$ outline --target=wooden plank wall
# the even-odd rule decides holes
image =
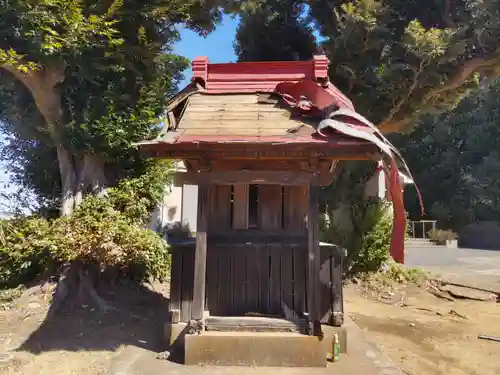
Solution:
[[[258,220],[258,226],[261,231],[280,232],[286,235],[306,234],[307,194],[307,188],[300,186],[259,185]],[[249,201],[249,186],[243,184],[231,185],[217,185],[211,188],[210,205],[209,232],[218,234],[244,230],[248,229]]]
[[[284,189],[284,229],[290,233],[305,233],[307,229],[306,226],[307,204],[308,198],[306,186],[286,186]]]
[[[281,316],[291,319],[298,318],[305,310],[305,279],[306,249],[302,247],[275,245],[248,246],[242,245],[211,246],[208,251],[210,265],[207,270],[207,307],[211,315],[218,316],[240,316],[251,313]]]
[[[292,320],[300,318],[303,312],[307,311],[306,282],[307,248],[302,246],[265,245],[257,246],[247,246],[242,244],[229,246],[209,246],[207,253],[206,308],[214,316],[242,316],[248,313],[276,315]],[[181,311],[181,321],[188,322],[191,318],[191,305],[193,282],[194,256],[194,247],[178,248],[173,251],[172,262],[170,307]],[[343,312],[342,297],[342,273],[341,264],[328,248],[321,248],[320,292],[321,300],[321,323],[333,325],[333,311]],[[331,272],[332,265],[335,271]]]
[[[275,315],[292,319],[301,317],[304,312],[308,311],[306,289],[307,241],[306,216],[307,212],[307,187],[295,186],[259,185],[259,229],[248,229],[248,185],[223,186],[213,186],[210,191],[209,239],[211,234],[227,234],[234,239],[226,244],[209,242],[207,252],[205,308],[214,316],[237,316],[252,313]],[[171,281],[171,309],[181,310],[181,321],[189,321],[191,317],[194,269],[194,247],[183,247],[173,250]],[[328,249],[321,249],[320,292],[321,296],[320,311],[323,323],[331,324],[332,306],[342,310],[342,288],[341,283],[342,271]],[[281,233],[275,243],[264,242],[259,244],[258,235],[266,232]],[[283,245],[287,236],[304,236],[305,242],[301,245]],[[242,238],[244,233],[249,234],[257,240],[250,245],[235,242]],[[329,272],[333,266],[337,271]]]
[[[282,200],[282,193],[283,187],[279,185],[259,185],[259,228],[263,230],[269,230],[273,231],[282,229],[282,214],[283,216],[282,207],[283,209]]]
[[[210,195],[209,222],[209,232],[215,233],[226,232],[231,229],[231,211],[232,189],[230,185],[215,185],[210,190]]]

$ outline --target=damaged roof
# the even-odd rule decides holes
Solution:
[[[324,56],[316,56],[310,61],[229,63],[225,64],[209,64],[207,57],[198,57],[192,62],[193,72],[192,82],[167,103],[167,119],[165,128],[156,140],[142,142],[138,145],[194,143],[226,143],[237,142],[260,143],[325,143],[353,141],[353,137],[340,134],[334,138],[321,136],[317,132],[317,126],[328,113],[340,108],[355,111],[352,102],[328,81],[328,59]],[[354,121],[354,126],[360,126],[369,132],[373,132],[369,128]]]
[[[197,144],[267,144],[271,145],[304,144],[334,146],[369,145],[377,147],[381,153],[396,161],[411,176],[407,165],[399,152],[372,123],[355,111],[353,103],[328,80],[328,70],[329,62],[326,56],[315,56],[311,61],[257,62],[210,64],[207,57],[198,57],[192,62],[193,75],[191,83],[167,103],[165,127],[157,139],[138,143],[139,148],[150,149],[170,149],[176,145]]]
[[[170,120],[176,124],[170,124],[168,130],[157,140],[165,143],[232,142],[271,143],[307,143],[326,142],[322,137],[315,137],[318,120],[314,118],[308,118],[296,113],[277,96],[266,94],[225,94],[213,95],[202,93],[195,93],[186,99],[182,112],[178,119]],[[346,137],[339,137],[339,141],[348,139]]]

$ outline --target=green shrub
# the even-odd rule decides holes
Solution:
[[[167,277],[170,269],[170,260],[167,243],[160,235],[143,227],[149,218],[149,212],[163,197],[168,181],[170,170],[160,165],[156,165],[137,179],[124,181],[117,187],[110,189],[106,197],[100,198],[93,196],[87,196],[72,215],[52,220],[36,217],[22,217],[11,220],[0,221],[0,287],[15,286],[31,280],[39,274],[55,272],[62,264],[77,263],[102,270],[111,268],[117,270],[123,275],[139,280],[152,279],[162,280]]]
[[[332,218],[326,214],[323,219],[321,225],[322,239],[339,245],[347,249],[347,253],[346,266],[348,273],[353,274],[361,272],[377,271],[388,258],[392,232],[392,217],[389,203],[379,200],[368,200],[351,206],[347,220],[350,220],[350,230],[341,230],[334,224]]]
[[[51,255],[58,263],[75,262],[94,265],[102,269],[109,268],[118,269],[121,273],[141,279],[149,277],[162,280],[167,276],[169,269],[169,260],[167,244],[157,233],[143,227],[132,220],[125,214],[113,208],[107,200],[94,197],[87,197],[71,216],[59,219],[54,222],[52,227],[54,237],[59,239],[59,245],[53,248]]]
[[[423,270],[419,268],[412,267],[408,268],[392,260],[387,261],[382,268],[380,275],[381,275],[387,279],[393,281],[400,283],[411,283],[422,284],[429,276],[429,274]]]
[[[451,241],[457,239],[457,234],[451,230],[443,230],[434,228],[429,231],[428,231],[427,235],[431,241],[439,245],[444,245],[447,241]]]
[[[87,197],[73,215],[51,221],[34,217],[22,218],[2,223],[7,234],[0,249],[0,286],[12,286],[27,282],[40,274],[55,271],[60,265],[70,262],[77,262],[82,264],[95,266],[102,270],[112,268],[129,277],[140,280],[148,278],[163,280],[169,274],[170,262],[167,243],[156,233],[133,222],[124,214],[111,207],[108,201],[94,197]]]
[[[124,214],[133,221],[139,223],[144,223],[148,221],[151,212],[164,197],[165,190],[169,188],[171,183],[172,169],[171,161],[153,163],[144,174],[137,178],[123,180],[115,187],[108,189],[107,194],[107,199],[114,208]]]
[[[50,257],[50,252],[54,245],[53,240],[50,234],[50,226],[49,222],[40,218],[30,217],[28,218],[19,218],[11,220],[4,220],[0,221],[0,286],[12,286],[12,285],[26,282],[32,279],[41,272],[47,270],[53,263]]]

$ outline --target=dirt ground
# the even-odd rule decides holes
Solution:
[[[162,352],[162,326],[168,309],[167,288],[161,284],[153,287],[133,286],[126,284],[98,291],[116,310],[102,314],[84,302],[70,306],[58,317],[50,321],[44,320],[51,293],[51,287],[32,287],[20,297],[13,300],[0,295],[0,375],[90,374],[94,375],[107,374],[113,358],[128,348],[135,347],[155,352]],[[345,296],[347,313],[361,328],[366,329],[368,338],[380,346],[409,375],[445,375],[500,374],[499,343],[477,339],[478,334],[500,336],[500,305],[494,301],[475,301],[446,297],[439,298],[417,285],[378,288],[376,292],[366,283],[346,285]]]
[[[345,301],[348,315],[363,329],[367,331],[367,338],[379,346],[407,374],[416,375],[486,375],[500,374],[500,343],[478,339],[478,335],[487,335],[500,337],[500,304],[495,300],[483,301],[471,300],[467,298],[454,298],[450,295],[441,293],[439,298],[422,287],[414,285],[384,288],[375,292],[362,283],[356,285],[351,284],[345,288]],[[488,293],[477,293],[469,296],[475,298],[487,297]],[[459,292],[464,289],[456,288]]]
[[[128,283],[98,290],[99,294],[116,310],[105,313],[98,312],[85,301],[67,306],[57,317],[50,320],[45,319],[50,299],[52,287],[33,287],[13,301],[0,302],[0,375],[90,374],[94,375],[107,374],[111,359],[126,348],[131,346],[156,352],[163,351],[162,328],[168,310],[167,287],[162,285],[147,287]]]

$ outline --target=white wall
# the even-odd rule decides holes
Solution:
[[[196,232],[197,216],[197,209],[198,189],[198,185],[185,185],[181,186],[172,186],[167,190],[162,204],[153,212],[149,227],[150,229],[155,230],[160,226],[163,227],[168,224],[181,223],[184,225],[188,225],[192,232]],[[176,167],[176,171],[184,171],[185,169],[183,163],[177,163]]]
[[[188,225],[192,232],[196,232],[197,228],[197,218],[198,196],[198,185],[183,185],[182,189],[183,193],[182,195],[181,210],[181,221],[183,225]]]

